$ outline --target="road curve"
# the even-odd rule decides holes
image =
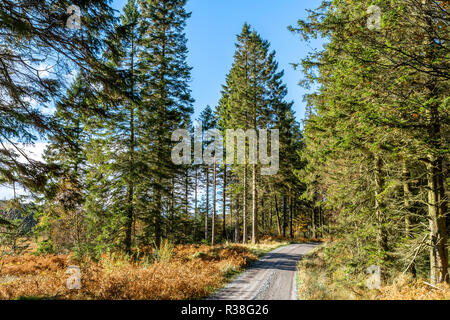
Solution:
[[[209,299],[214,300],[297,300],[296,289],[296,277],[297,263],[304,255],[317,246],[317,244],[308,243],[306,244],[294,244],[279,248],[267,254],[261,259],[253,264],[248,270],[243,273],[235,280],[222,289],[212,295]]]

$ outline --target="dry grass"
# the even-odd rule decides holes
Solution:
[[[229,279],[252,263],[261,255],[286,243],[270,241],[266,239],[261,244],[254,246],[229,244],[211,247],[204,245],[184,245],[173,248],[163,248],[163,252],[159,252],[160,256],[156,257],[153,250],[141,251],[138,261],[132,259],[126,256],[111,254],[102,256],[100,260],[96,262],[88,260],[80,261],[74,261],[70,255],[61,255],[35,256],[30,254],[13,257],[4,257],[0,263],[4,267],[0,268],[0,299],[14,299],[28,297],[47,299],[106,299],[167,300],[200,299],[206,297],[226,283]],[[70,290],[65,286],[68,275],[64,273],[69,265],[80,265],[82,286],[81,290]]]
[[[450,285],[446,284],[440,284],[436,286],[438,288],[435,288],[427,284],[422,280],[414,280],[408,277],[400,277],[391,285],[381,288],[380,292],[377,298],[381,300],[450,300]]]
[[[365,275],[349,279],[343,270],[339,269],[331,274],[325,263],[324,254],[322,249],[317,249],[302,260],[299,265],[299,269],[297,278],[298,284],[298,298],[304,300],[450,300],[450,286],[445,284],[439,285],[435,288],[425,283],[425,281],[418,279],[414,279],[409,276],[398,276],[391,284],[383,286],[380,290],[368,290],[364,283],[365,279]]]
[[[3,263],[3,265],[0,270],[0,274],[13,275],[28,275],[39,274],[46,271],[56,271],[64,267],[68,260],[68,256],[63,256],[49,255],[44,257],[36,256],[29,254],[19,256],[5,257],[0,264],[0,267]]]

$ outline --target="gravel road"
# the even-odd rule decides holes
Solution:
[[[304,255],[317,246],[317,244],[307,244],[294,244],[279,248],[267,254],[260,260],[255,263],[235,280],[209,298],[212,300],[297,300],[296,289],[296,277],[297,263]]]

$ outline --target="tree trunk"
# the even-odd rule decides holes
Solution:
[[[269,228],[270,232],[272,231],[273,223],[273,202],[271,199],[270,210],[269,224]]]
[[[410,228],[411,224],[410,218],[411,214],[411,207],[410,200],[412,196],[412,194],[410,190],[409,183],[410,175],[407,166],[406,160],[403,160],[403,168],[402,172],[403,178],[403,192],[405,211],[405,237],[408,239],[412,238],[411,237],[411,232]],[[413,261],[410,268],[412,274],[414,278],[415,278],[417,274],[415,264],[415,262]]]
[[[246,244],[248,239],[247,230],[247,199],[248,195],[247,182],[247,166],[245,163],[244,168],[244,182],[243,180],[244,186],[243,205],[243,243]]]
[[[323,236],[322,230],[323,226],[323,219],[322,210],[322,206],[323,205],[319,204],[318,211],[318,236],[321,237]]]
[[[256,172],[257,168],[256,164],[253,165],[252,180],[252,244],[256,244],[259,242],[258,235],[258,207],[257,209],[258,202],[257,198],[256,177]]]
[[[279,209],[278,204],[277,196],[275,193],[274,197],[275,201],[275,206],[278,225],[278,233],[280,237],[282,233],[281,232],[281,222]]]
[[[156,189],[157,188],[155,195],[156,196],[155,211],[155,215],[154,219],[155,223],[155,245],[158,249],[159,248],[161,243],[161,226],[162,206],[162,193],[160,190],[161,180],[159,177],[158,182]]]
[[[195,171],[195,181],[194,200],[194,218],[193,235],[193,239],[195,242],[196,238],[197,230],[198,210],[198,169],[196,166]]]
[[[380,156],[376,154],[375,159],[375,205],[377,225],[377,240],[378,246],[381,251],[383,256],[388,252],[387,236],[384,224],[385,224],[385,215],[384,208],[385,210],[384,202],[381,198],[381,194],[384,188],[384,182],[382,168],[382,160]]]
[[[186,167],[185,178],[185,197],[184,201],[185,207],[185,216],[188,217],[189,213],[189,171]]]
[[[212,222],[211,241],[211,245],[214,246],[215,244],[215,236],[216,218],[216,191],[217,193],[216,186],[216,175],[217,171],[216,158],[214,158],[213,178],[213,209]]]
[[[267,225],[266,220],[266,215],[267,217],[266,211],[264,207],[264,194],[262,195],[261,196],[261,229],[264,233],[266,230]]]
[[[437,159],[437,165],[438,173],[437,178],[439,199],[439,210],[438,227],[440,238],[439,246],[440,262],[440,282],[445,282],[450,284],[449,264],[448,247],[448,240],[449,234],[448,230],[447,219],[449,215],[448,206],[448,201],[447,194],[445,190],[445,181],[443,167],[443,163],[442,158]]]
[[[162,234],[161,229],[163,210],[163,186],[162,188],[163,180],[160,172],[157,179],[156,204],[155,229],[155,244],[158,249],[161,243],[161,238]],[[165,129],[163,123],[160,122],[156,133],[157,137],[157,157],[158,163],[160,170],[163,166],[161,164],[162,162],[167,160],[164,153],[163,146],[165,145],[163,142],[164,131]],[[160,86],[159,93],[161,98],[159,102],[164,101],[157,106],[158,109],[165,109],[165,102],[167,95],[165,80],[166,70],[166,63],[160,64],[159,81]],[[161,53],[161,57],[165,58],[166,56],[167,36],[165,28],[162,35],[161,44],[162,48]],[[165,1],[163,5],[165,11],[166,6]]]
[[[131,253],[132,239],[133,230],[134,208],[134,183],[133,178],[129,178],[128,184],[127,207],[127,213],[126,215],[127,219],[125,229],[126,229],[125,240],[125,249],[127,253]],[[130,119],[129,124],[130,125],[129,154],[130,177],[131,177],[134,170],[135,137],[134,110],[134,104],[132,101],[129,106],[130,115]],[[134,31],[131,41],[131,85],[130,87],[131,95],[134,99],[134,58],[135,50]],[[74,168],[77,172],[78,167]],[[15,197],[15,187],[14,190],[14,199]]]
[[[448,269],[449,265],[448,260],[448,250],[447,246],[448,238],[446,218],[448,214],[447,201],[448,201],[445,189],[445,175],[443,169],[444,158],[443,157],[443,150],[441,132],[441,124],[439,111],[439,107],[434,101],[429,107],[427,114],[429,118],[428,131],[428,140],[432,149],[428,153],[427,171],[428,183],[427,189],[428,195],[428,208],[430,224],[430,236],[431,240],[430,253],[430,276],[432,284],[443,282],[450,283],[450,279]],[[426,27],[427,31],[425,41],[427,50],[425,56],[427,60],[432,64],[435,60],[435,46],[437,45],[434,38],[435,22],[431,18],[427,17],[425,19],[427,23]],[[435,99],[436,87],[437,78],[433,75],[427,86],[429,93],[429,99]]]
[[[175,229],[174,227],[175,215],[175,181],[173,177],[171,179],[171,185],[170,210],[168,232],[166,227],[166,233],[170,234],[174,234],[173,233]]]
[[[227,184],[227,166],[224,162],[224,167],[223,186],[223,205],[222,203],[223,209],[223,222],[222,235],[223,239],[227,239],[226,224],[226,204],[227,196],[226,192]]]
[[[132,239],[133,220],[134,212],[133,202],[134,192],[134,186],[132,182],[130,182],[128,187],[127,204],[127,218],[125,228],[126,232],[125,237],[125,249],[127,253],[131,253]]]
[[[428,209],[430,224],[430,236],[431,240],[430,255],[430,276],[432,284],[443,282],[449,282],[448,265],[447,233],[446,226],[445,214],[440,203],[439,170],[439,161],[435,156],[431,155],[429,157],[429,163],[427,164],[428,178]]]
[[[209,241],[208,232],[208,228],[209,210],[209,166],[206,166],[206,199],[205,226],[205,240]]]
[[[293,199],[292,195],[289,196],[290,200],[289,211],[290,215],[289,224],[289,230],[290,238],[292,239],[294,238],[293,229]]]
[[[237,196],[233,196],[235,197],[235,216],[234,235],[234,239],[235,243],[239,243],[240,239],[239,222],[239,209],[240,211],[239,204],[239,199]]]
[[[283,199],[283,237],[286,237],[287,219],[287,198],[284,194]]]

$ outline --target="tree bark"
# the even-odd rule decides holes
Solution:
[[[161,184],[161,180],[162,179],[158,178],[158,183],[156,189],[157,187],[155,194],[156,201],[155,208],[155,215],[154,219],[155,223],[155,245],[158,249],[159,248],[161,243],[161,222],[162,202],[162,193],[159,188]]]
[[[208,228],[209,210],[209,166],[206,166],[206,201],[205,220],[205,240],[209,241],[208,232]]]
[[[261,229],[264,233],[266,229],[267,228],[266,217],[267,216],[266,211],[264,207],[264,194],[262,195],[261,196]]]
[[[126,231],[125,238],[125,249],[127,253],[131,253],[133,227],[134,211],[134,184],[131,180],[128,185],[127,204],[127,218],[125,227]]]
[[[175,228],[174,229],[175,215],[175,180],[172,176],[171,181],[171,191],[170,196],[171,194],[170,201],[170,211],[168,229],[169,229],[167,233],[167,229],[166,227],[166,232],[167,234],[171,234],[174,232]]]
[[[384,256],[388,252],[388,248],[387,235],[384,224],[385,224],[385,215],[384,208],[385,210],[384,202],[381,198],[381,194],[384,188],[384,181],[382,169],[383,164],[380,156],[376,154],[374,163],[375,169],[375,205],[377,225],[377,240],[378,246]]]
[[[194,218],[193,235],[193,239],[195,242],[196,238],[197,230],[198,210],[198,169],[196,166],[195,171],[195,181],[194,200]]]
[[[269,223],[269,228],[270,232],[272,231],[273,223],[273,202],[271,199],[270,210],[270,214],[269,221],[268,225]]]
[[[224,167],[223,186],[223,205],[222,203],[223,209],[223,222],[222,235],[223,239],[227,239],[226,224],[226,205],[227,195],[226,191],[227,185],[227,166],[224,162]]]
[[[283,237],[286,237],[287,219],[287,198],[284,194],[283,199]]]
[[[127,201],[127,219],[125,227],[126,231],[125,238],[125,249],[127,253],[131,253],[132,240],[133,230],[134,208],[134,181],[132,177],[131,177],[134,170],[135,137],[134,110],[134,102],[135,101],[131,101],[129,108],[130,114],[130,119],[129,123],[130,127],[129,152],[129,170],[130,178],[128,182]],[[134,100],[134,56],[135,52],[134,29],[133,34],[131,41],[131,85],[130,87],[131,95]],[[14,199],[16,198],[15,185],[14,186]]]
[[[252,244],[256,244],[259,242],[258,231],[258,207],[257,209],[258,201],[257,197],[256,178],[256,172],[257,168],[256,164],[253,165],[252,180]]]
[[[450,283],[450,279],[448,269],[449,265],[448,258],[448,250],[447,246],[448,238],[446,218],[448,214],[448,201],[445,189],[445,175],[443,169],[444,159],[441,152],[442,150],[441,124],[439,110],[439,106],[435,101],[429,105],[429,108],[426,113],[429,118],[428,131],[428,137],[431,149],[428,153],[427,171],[428,181],[428,208],[430,224],[430,236],[431,240],[430,253],[430,276],[432,284],[443,282]],[[426,26],[425,41],[427,50],[425,56],[430,66],[436,61],[435,50],[436,42],[434,38],[435,22],[430,17],[426,16],[424,20],[426,21]],[[429,92],[429,99],[435,99],[436,88],[436,84],[439,80],[433,75],[426,86]]]
[[[244,182],[243,180],[244,186],[243,205],[243,244],[246,244],[248,239],[247,228],[247,199],[248,195],[247,182],[247,171],[248,169],[246,163],[244,166]]]
[[[213,178],[213,207],[212,222],[211,241],[211,245],[214,246],[215,244],[215,236],[216,218],[216,191],[217,193],[216,187],[217,187],[216,183],[217,167],[216,162],[216,158],[214,158]]]
[[[185,207],[185,216],[188,217],[189,215],[189,171],[186,167],[185,178],[185,197],[184,201]]]
[[[235,243],[239,243],[240,239],[239,220],[239,209],[240,211],[239,204],[239,199],[236,195],[235,198],[235,222],[234,229],[235,227],[234,234],[234,239]]]
[[[275,193],[274,197],[275,201],[275,206],[278,225],[278,233],[280,237],[282,233],[281,230],[281,222],[279,208],[278,203],[277,196]]]
[[[290,216],[289,223],[289,230],[290,238],[292,239],[294,238],[293,229],[293,199],[292,195],[290,195],[290,199],[289,204],[290,202],[289,209]]]
[[[318,228],[319,226],[318,236],[321,237],[323,236],[323,215],[322,206],[323,205],[319,204],[318,211],[319,212],[318,216],[319,220],[319,223]]]
[[[428,209],[430,224],[430,236],[431,240],[430,253],[430,273],[431,283],[434,284],[442,282],[449,282],[448,265],[448,257],[447,240],[448,238],[446,225],[445,212],[443,206],[440,202],[441,199],[439,181],[439,159],[432,155],[429,155],[429,163],[427,164],[428,178]]]
[[[410,240],[411,236],[411,222],[410,218],[411,214],[411,205],[410,201],[412,194],[410,190],[409,183],[410,175],[407,166],[406,160],[404,158],[403,163],[403,168],[402,172],[403,180],[403,192],[405,212],[405,237]],[[415,279],[417,273],[416,271],[415,262],[413,261],[410,268],[412,274]]]

